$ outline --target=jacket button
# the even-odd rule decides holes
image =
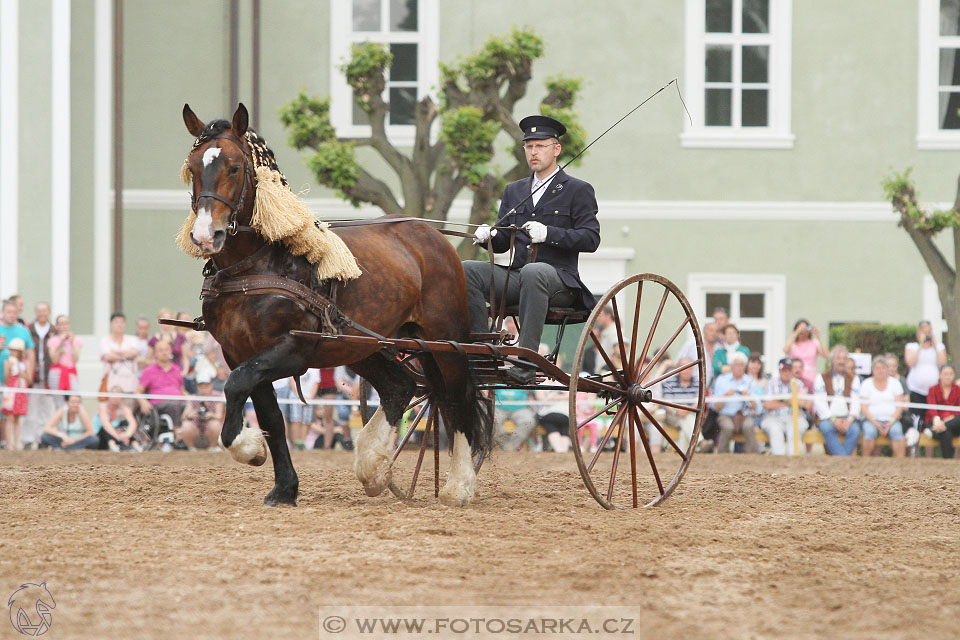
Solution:
[[[556,209],[554,213],[557,214],[560,212],[557,210]]]
[[[531,216],[534,217],[536,216],[536,213],[532,213]]]

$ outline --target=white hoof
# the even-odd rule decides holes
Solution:
[[[471,468],[466,477],[460,477],[455,479],[451,476],[440,491],[438,496],[442,505],[453,507],[460,507],[467,506],[473,499],[475,495],[476,481],[476,474]]]
[[[373,497],[380,495],[387,487],[392,479],[392,472],[390,462],[390,453],[386,444],[389,437],[390,427],[382,410],[378,408],[374,415],[357,436],[354,449],[355,453],[354,470],[367,495]]]
[[[264,434],[261,430],[249,427],[244,427],[228,448],[223,446],[222,438],[218,440],[220,446],[227,449],[236,461],[254,466],[260,466],[264,464],[267,458],[267,447]]]
[[[451,465],[447,481],[438,496],[441,503],[447,506],[463,507],[470,503],[475,496],[476,482],[476,476],[471,457],[471,449],[465,436],[459,432],[454,435],[454,445]]]

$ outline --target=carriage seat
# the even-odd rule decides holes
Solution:
[[[587,320],[591,312],[590,310],[584,310],[565,307],[550,307],[546,316],[545,323],[550,325],[571,324],[582,324]],[[519,307],[507,307],[504,312],[505,316],[519,316]]]

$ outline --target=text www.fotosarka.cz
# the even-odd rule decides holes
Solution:
[[[642,638],[639,626],[641,612],[631,607],[601,606],[547,606],[541,605],[473,606],[338,606],[320,606],[319,617],[319,638],[324,639],[334,638],[409,637],[428,636],[432,638],[530,638],[544,636],[571,638],[606,637],[615,636]]]

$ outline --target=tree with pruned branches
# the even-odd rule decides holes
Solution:
[[[958,190],[953,207],[946,210],[924,210],[919,206],[915,187],[910,176],[911,171],[908,169],[902,173],[893,173],[882,182],[885,194],[900,217],[899,226],[903,227],[919,251],[938,288],[938,295],[948,330],[947,349],[954,363],[960,355],[960,280],[956,270],[960,263],[960,180],[958,180]],[[952,260],[943,253],[934,241],[935,235],[947,229],[952,231],[954,249]]]
[[[356,103],[369,117],[370,136],[359,138],[338,137],[329,118],[329,98],[310,97],[302,91],[280,110],[292,147],[311,152],[306,161],[319,183],[336,190],[339,196],[356,206],[366,202],[377,206],[387,213],[446,220],[455,198],[465,187],[473,192],[469,221],[474,224],[489,223],[495,215],[497,201],[505,184],[530,174],[521,145],[521,132],[512,113],[518,101],[526,95],[532,76],[533,63],[543,55],[543,41],[531,29],[514,29],[506,36],[492,37],[477,51],[450,65],[441,64],[438,101],[427,95],[416,104],[414,146],[401,149],[388,139],[386,126],[390,106],[383,97],[392,56],[384,45],[377,43],[357,43],[341,68],[353,92]],[[558,75],[545,79],[546,93],[539,106],[542,114],[561,120],[567,127],[561,162],[571,158],[584,148],[586,135],[573,108],[582,85],[581,79]],[[384,160],[400,184],[400,194],[356,160],[356,147],[370,147]],[[508,136],[512,151],[504,163],[496,163],[497,138],[503,134]],[[477,249],[470,241],[463,241],[458,249],[463,258],[473,257]],[[430,135],[439,118],[438,135]]]

